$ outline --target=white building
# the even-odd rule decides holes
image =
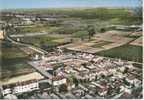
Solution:
[[[22,21],[23,19],[22,24],[28,24],[26,25],[33,24],[33,20],[32,22],[30,18],[23,18]]]
[[[38,82],[34,82],[36,83],[31,83],[26,85],[20,86],[18,86],[14,87],[13,92],[14,94],[18,93],[29,92],[34,90],[38,90],[39,89],[39,85]]]
[[[66,84],[66,78],[62,78],[64,79],[58,80],[53,81],[53,85],[56,86],[64,84]]]
[[[13,89],[8,88],[3,90],[2,93],[4,95],[11,94],[15,94],[27,92],[30,92],[34,90],[38,90],[39,88],[39,83],[37,82],[33,82],[35,83],[30,83],[25,85],[21,85],[13,87]]]
[[[14,100],[18,99],[17,96],[12,94],[7,94],[9,95],[4,96],[4,99]]]
[[[5,89],[2,91],[3,96],[4,95],[12,93],[11,89],[9,88]]]

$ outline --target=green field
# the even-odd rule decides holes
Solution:
[[[140,46],[127,45],[123,45],[123,46],[118,47],[108,50],[100,52],[97,53],[97,55],[105,56],[115,58],[120,58],[126,60],[128,60],[138,62],[142,62],[142,47]]]
[[[2,74],[1,79],[9,79],[9,78],[17,76],[26,74],[30,73],[34,71],[34,69],[32,69],[30,65],[29,66],[26,62],[22,61],[25,59],[21,60],[23,59],[20,60],[19,58],[15,59],[11,59],[13,60],[8,59],[4,59],[3,61],[2,68]]]
[[[20,9],[10,10],[10,12],[19,13],[43,15],[59,15],[63,17],[60,17],[56,18],[56,22],[52,25],[50,25],[48,21],[41,22],[37,22],[31,27],[27,26],[23,27],[19,27],[17,31],[12,30],[16,32],[12,32],[10,33],[18,34],[29,33],[42,32],[46,32],[50,33],[53,32],[56,34],[61,35],[71,35],[72,38],[79,38],[83,39],[88,37],[88,29],[87,29],[89,25],[93,26],[94,30],[96,34],[102,34],[101,30],[103,29],[106,31],[112,29],[107,29],[107,26],[112,25],[141,25],[142,23],[142,16],[139,16],[133,13],[132,9],[122,8],[79,8],[81,9],[76,8],[62,9],[64,8],[60,9]],[[33,71],[33,70],[30,66],[26,64],[26,62],[28,58],[26,54],[19,50],[19,47],[11,45],[10,43],[5,43],[3,44],[2,45],[2,54],[0,54],[2,58],[2,73],[4,73],[2,77],[13,77],[13,76]],[[142,47],[138,46],[126,45],[118,47],[97,53],[99,55],[111,57],[120,58],[138,62],[142,62]],[[44,36],[25,37],[20,39],[21,42],[28,43],[46,50],[48,51],[49,49],[61,44],[65,44],[65,39],[69,38],[68,37],[64,37],[54,36],[42,35]],[[0,19],[9,22],[15,22],[16,20],[14,17],[10,18],[5,16]],[[102,43],[93,45],[93,47],[100,47],[104,45],[109,44],[109,42],[106,42]],[[125,37],[136,38],[138,37],[128,35],[128,36]]]
[[[88,35],[88,31],[80,31],[76,32],[72,34],[74,38],[83,38],[83,39],[88,37],[89,33]]]
[[[31,14],[35,13],[42,14],[52,14],[63,15],[65,19],[66,18],[80,18],[88,20],[86,19],[92,19],[107,20],[111,20],[112,23],[121,24],[134,24],[134,23],[136,24],[141,23],[142,19],[142,16],[139,16],[135,14],[133,14],[133,10],[132,9],[124,8],[58,8],[60,9],[54,8],[56,9],[52,8],[54,9],[21,9],[9,10],[12,12],[23,13],[21,12]]]
[[[106,30],[111,30],[106,28],[106,27],[110,25],[141,25],[142,23],[142,16],[137,16],[139,15],[134,14],[132,9],[124,8],[78,8],[71,8],[67,9],[61,8],[59,9],[20,9],[10,10],[10,12],[24,13],[27,14],[37,14],[41,15],[45,14],[49,15],[53,14],[57,15],[61,15],[62,17],[56,19],[56,23],[55,23],[51,26],[48,21],[39,22],[34,25],[34,27],[23,27],[18,30],[20,30],[19,34],[23,33],[36,32],[43,32],[41,31],[50,32],[56,32],[62,34],[71,34],[75,32],[80,31],[86,30],[87,25],[93,25],[95,29],[96,33],[100,33],[102,31],[99,31],[103,28]],[[4,18],[2,17],[3,21],[4,20],[8,19],[4,17]]]
[[[69,43],[70,41],[65,39],[63,36],[54,35],[52,36],[44,35],[42,36],[37,36],[29,37],[25,37],[21,38],[21,42],[36,46],[37,47],[44,49],[49,51],[50,50],[55,47],[62,44]]]
[[[58,29],[60,28],[58,27],[52,27],[44,25],[34,25],[31,27],[22,27],[18,28],[20,32],[18,33],[29,33],[42,32],[52,32],[57,30]]]
[[[1,58],[2,62],[1,67],[2,73],[1,71],[2,75],[0,78],[3,79],[8,79],[12,77],[20,75],[29,73],[34,71],[34,70],[31,66],[26,63],[28,59],[28,56],[21,51],[20,51],[18,47],[11,44],[7,42],[3,42],[2,45],[2,55],[1,53],[2,60]]]

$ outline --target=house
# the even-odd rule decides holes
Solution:
[[[17,96],[12,94],[7,94],[9,95],[4,96],[4,99],[14,100],[18,99]]]
[[[10,94],[17,94],[26,92],[30,92],[34,90],[38,90],[39,88],[39,83],[37,81],[33,82],[29,81],[25,84],[21,83],[18,83],[18,85],[16,84],[12,84],[8,85],[11,87],[7,88],[3,88],[2,95],[3,93],[3,96]]]
[[[90,65],[85,66],[85,68],[90,69],[88,70],[92,70],[96,69],[97,66],[92,64]]]
[[[57,77],[53,77],[52,81],[53,79],[53,85],[55,86],[59,86],[63,84],[66,84],[67,83],[67,79],[65,77],[59,76],[55,76]]]
[[[39,88],[39,85],[38,80],[42,80],[44,77],[40,74],[36,72],[31,73],[26,75],[19,76],[15,78],[12,78],[6,82],[2,82],[2,92],[3,96],[7,95],[8,94],[17,94],[26,92],[30,92],[36,90],[40,89]]]
[[[0,40],[3,40],[4,38],[5,32],[2,30],[0,30]]]
[[[13,88],[13,94],[22,93],[26,92],[30,92],[34,90],[38,90],[39,88],[39,83],[37,82],[33,82],[35,83],[30,83],[25,85],[19,86],[17,86]]]
[[[28,25],[33,24],[33,21],[29,18],[22,18],[22,24],[23,24],[26,25],[24,24]]]
[[[4,89],[2,92],[3,96],[8,95],[6,94],[11,94],[12,92],[10,88],[6,88],[8,89]]]

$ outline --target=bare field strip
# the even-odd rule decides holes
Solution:
[[[142,44],[142,37],[140,37],[134,41],[129,44],[131,45],[142,46],[143,42]]]
[[[80,41],[82,42],[77,43],[73,43],[62,46],[59,47],[64,48],[65,48],[69,50],[84,52],[91,53],[95,53],[106,50],[121,46],[133,40],[132,38],[125,37],[118,35],[116,35],[116,34],[107,32],[108,33],[98,34],[94,36],[96,37],[93,37],[93,40],[88,42]]]

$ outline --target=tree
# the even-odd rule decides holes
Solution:
[[[129,68],[127,67],[126,67],[123,73],[123,74],[128,73]]]
[[[67,88],[66,84],[62,84],[59,88],[59,91],[62,92],[67,92],[68,91]]]
[[[75,76],[73,73],[71,73],[69,78],[70,82],[74,83],[77,87],[79,83],[79,81]]]
[[[83,39],[86,38],[88,35],[89,34],[88,31],[80,31],[73,33],[73,36],[77,38],[81,38],[81,40],[85,40]]]
[[[85,67],[88,65],[85,63],[81,64]]]
[[[142,7],[137,7],[134,9],[134,13],[137,17],[138,16],[142,17]]]
[[[107,30],[105,28],[101,28],[100,31],[102,33],[103,33]]]
[[[91,38],[95,33],[95,30],[93,26],[92,25],[88,25],[88,30],[87,28],[89,36],[89,41]]]
[[[142,24],[141,21],[142,23],[143,17],[143,10],[142,3],[143,5],[142,1],[144,0],[139,0],[139,6],[138,6],[133,9],[134,16],[137,17],[138,21],[138,22]],[[136,19],[135,17],[134,21]]]
[[[137,16],[142,17],[143,12],[142,3],[143,5],[142,1],[144,0],[139,0],[139,6],[134,8],[134,14]]]
[[[76,86],[78,86],[79,82],[77,78],[73,78],[73,81]]]

